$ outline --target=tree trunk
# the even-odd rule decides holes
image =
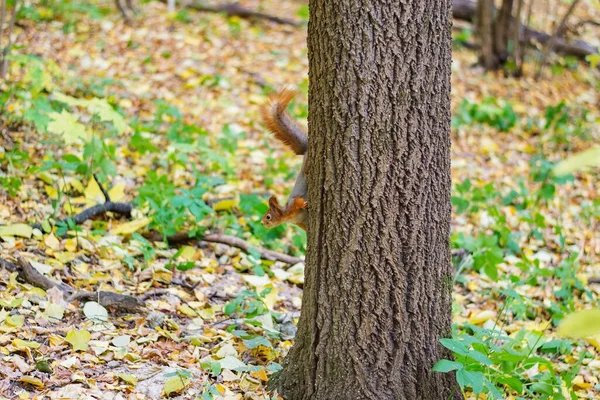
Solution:
[[[514,22],[512,26],[514,26],[513,33],[512,31],[513,36],[512,40],[514,48],[513,53],[513,59],[515,66],[515,70],[513,75],[516,77],[521,77],[523,69],[523,59],[524,55],[523,46],[521,46],[521,17],[524,0],[517,0],[517,6],[515,18]],[[532,4],[533,0],[529,3]]]
[[[509,36],[512,14],[513,4],[513,0],[503,0],[502,4],[495,23],[495,52],[502,66],[508,59],[508,52]],[[493,9],[493,2],[492,7]]]
[[[372,0],[311,1],[308,37],[310,85],[309,90],[309,207],[307,263],[302,310],[296,342],[286,359],[282,373],[271,383],[287,400],[310,399],[444,400],[460,394],[453,374],[432,373],[431,368],[438,359],[452,356],[439,343],[440,338],[450,336],[452,275],[449,248],[450,218],[450,126],[451,0],[391,2]]]
[[[477,4],[477,29],[480,39],[481,45],[481,49],[479,57],[479,62],[488,70],[494,70],[498,68],[500,64],[495,50],[494,37],[494,4],[493,0],[479,0]]]

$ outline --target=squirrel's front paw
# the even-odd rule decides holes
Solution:
[[[303,209],[307,208],[308,204],[306,200],[305,199],[301,197],[297,197],[294,201],[295,205],[298,209]]]

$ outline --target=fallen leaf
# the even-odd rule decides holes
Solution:
[[[89,347],[89,342],[91,338],[91,334],[86,330],[82,330],[76,331],[71,329],[64,340],[71,344],[74,351],[86,351]]]

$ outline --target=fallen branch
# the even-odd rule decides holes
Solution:
[[[77,291],[70,286],[62,282],[57,282],[47,277],[40,273],[32,266],[30,262],[21,255],[17,255],[17,264],[0,258],[0,266],[11,272],[17,272],[20,279],[37,287],[47,290],[56,287],[64,293],[70,296],[67,300],[69,303],[76,300],[94,300],[105,307],[124,312],[137,312],[144,308],[144,299],[139,299],[133,296],[104,291],[97,292]]]
[[[555,42],[553,48],[555,52],[576,57],[583,60],[589,55],[599,53],[598,48],[584,41],[579,41],[569,42],[559,37]],[[475,22],[476,12],[476,2],[471,0],[453,0],[453,18],[470,22]],[[522,38],[527,38],[527,43],[532,44],[535,42],[544,45],[551,40],[552,35],[532,29],[525,25],[519,23],[519,30]],[[513,18],[512,22],[513,26],[515,22]],[[515,29],[514,25],[511,29]]]
[[[68,285],[61,282],[56,282],[40,273],[22,256],[18,254],[17,259],[17,265],[11,262],[0,258],[0,265],[4,268],[11,272],[17,272],[20,279],[37,287],[47,290],[56,287],[65,293],[70,295],[75,290]]]
[[[241,6],[237,3],[229,3],[214,5],[207,4],[201,0],[196,0],[187,4],[186,7],[194,10],[204,12],[223,13],[229,16],[236,16],[242,18],[250,18],[265,19],[280,24],[295,26],[300,26],[299,22],[291,19],[283,18],[253,10]],[[164,3],[168,2],[165,0],[160,0]]]
[[[75,224],[79,225],[87,220],[104,214],[108,212],[112,212],[129,217],[133,208],[129,203],[112,202],[107,190],[103,186],[95,174],[93,176],[105,198],[105,202],[103,204],[99,204],[86,209],[72,217],[60,220],[55,224],[68,224],[68,220],[72,220]],[[38,223],[39,224],[33,224],[32,227],[42,230],[42,225]]]
[[[110,308],[122,312],[138,312],[145,308],[144,299],[128,295],[104,291],[95,292],[89,291],[79,291],[71,295],[67,300],[68,303],[78,300],[96,301],[97,302],[106,308]]]
[[[245,240],[230,235],[218,234],[207,234],[199,238],[190,237],[188,232],[180,232],[167,238],[168,243],[181,243],[196,239],[208,242],[223,244],[238,248],[248,253],[252,252],[256,252],[260,255],[262,259],[274,261],[280,261],[289,264],[296,264],[304,261],[303,259],[274,251],[254,246]],[[163,241],[164,237],[158,232],[152,231],[142,235],[147,239],[151,241]]]
[[[87,209],[77,214],[73,217],[66,218],[58,221],[57,224],[61,224],[62,223],[67,224],[69,219],[72,219],[77,225],[81,224],[87,220],[98,216],[103,215],[108,212],[112,212],[123,215],[128,216],[130,215],[132,210],[132,206],[126,203],[112,202],[105,202],[105,203],[94,206]],[[42,224],[35,224],[31,226],[35,228],[42,230]]]

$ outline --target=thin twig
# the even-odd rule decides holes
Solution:
[[[152,297],[164,295],[170,295],[175,296],[181,299],[177,294],[171,292],[171,290],[167,288],[156,288],[158,289],[153,289],[149,290],[138,296],[137,295],[137,299],[141,301],[145,301],[150,298]]]
[[[93,174],[93,176],[101,191],[105,199],[105,202],[111,202],[110,196],[108,192],[104,187],[98,178],[97,174]]]
[[[303,259],[263,248],[257,247],[244,240],[234,236],[214,233],[216,234],[207,234],[196,239],[208,242],[223,244],[238,248],[248,253],[252,252],[256,252],[260,255],[262,259],[274,261],[280,261],[289,264],[296,264],[304,261]],[[179,232],[176,234],[168,237],[167,241],[173,244],[186,242],[195,239],[195,238],[189,236],[189,232]],[[165,238],[158,232],[152,231],[142,235],[147,239],[151,241],[161,241]]]
[[[239,248],[247,252],[256,252],[260,254],[261,258],[268,260],[279,261],[290,264],[296,264],[304,261],[303,259],[258,247],[252,245],[248,242],[234,236],[219,234],[210,234],[202,236],[202,240],[209,242],[220,243]]]
[[[582,20],[573,26],[572,30],[576,31],[577,30],[583,26],[587,24],[595,26],[600,27],[600,21],[590,20]]]

